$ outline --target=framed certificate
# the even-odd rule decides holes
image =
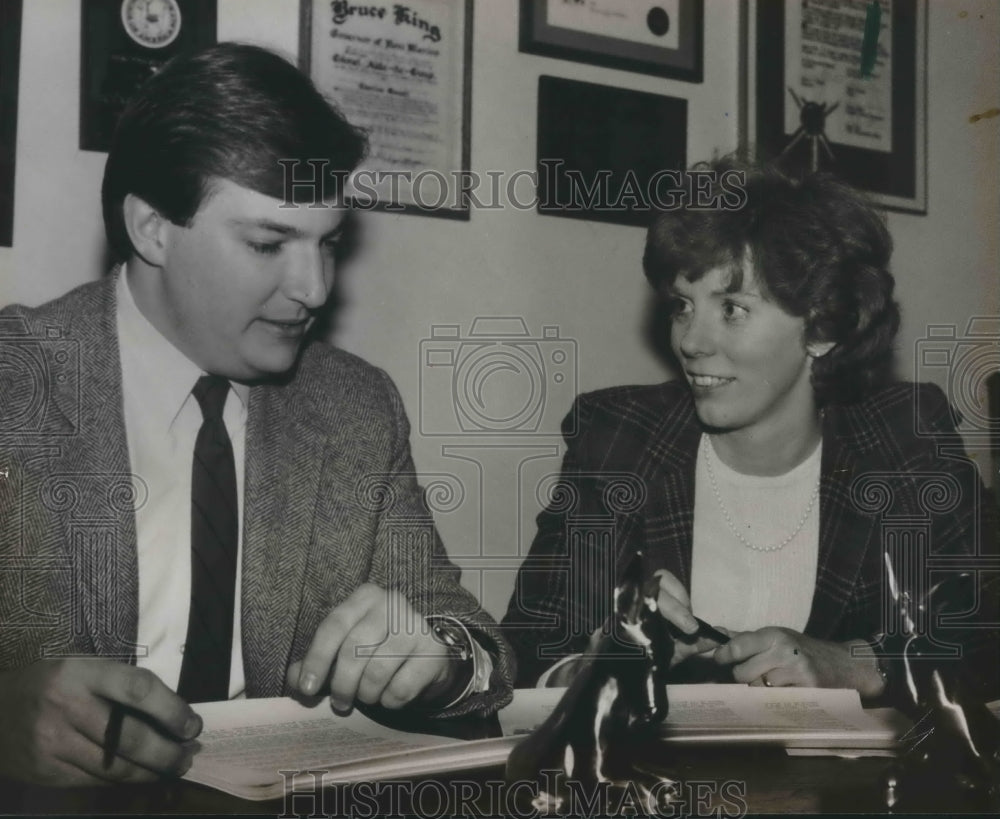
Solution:
[[[0,3],[0,246],[12,247],[13,237],[14,187],[15,178],[20,42],[22,5],[21,0],[7,0]]]
[[[405,5],[388,2],[358,4],[326,0],[301,0],[300,64],[318,86],[353,124],[367,131],[370,151],[362,167],[353,174],[349,191],[353,206],[462,219],[469,219],[469,190],[472,1],[468,0],[412,0]]]
[[[762,158],[772,160],[791,170],[826,170],[835,173],[888,209],[926,214],[926,0],[882,0],[878,3],[859,3],[848,0],[825,0],[821,5],[793,0],[758,0],[750,12],[747,55],[754,80],[748,90],[748,141]]]
[[[82,0],[80,150],[107,151],[118,119],[127,104],[142,84],[174,55],[198,50],[216,42],[216,0]]]
[[[703,76],[703,0],[521,0],[519,51],[700,83]]]

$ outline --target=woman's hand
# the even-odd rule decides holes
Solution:
[[[867,644],[858,640],[840,643],[816,639],[790,629],[775,626],[738,634],[715,652],[715,662],[731,666],[735,680],[753,685],[837,688],[854,688],[865,698],[877,697],[882,693],[884,682],[878,672],[874,656]]]
[[[681,632],[681,636],[675,639],[674,652],[671,661],[671,668],[693,655],[710,652],[718,647],[719,643],[711,638],[697,636],[700,627],[691,610],[690,598],[682,583],[669,570],[661,569],[653,574],[659,581],[659,591],[657,602],[659,612],[668,622]]]

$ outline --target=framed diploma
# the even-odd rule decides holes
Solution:
[[[368,132],[370,150],[363,166],[353,174],[349,194],[354,206],[461,219],[469,219],[469,189],[472,0],[410,0],[406,5],[390,2],[349,3],[338,0],[301,0],[300,63],[316,84],[352,123]]]
[[[6,0],[0,3],[0,246],[11,247],[13,238],[14,189],[16,157],[17,112],[22,0]]]
[[[166,62],[175,55],[198,50],[216,42],[216,0],[82,0],[82,21],[80,131],[80,150],[107,151],[118,119],[127,104],[141,85]]]
[[[521,0],[519,51],[700,83],[703,77],[703,0]]]
[[[850,0],[758,0],[750,14],[748,55],[754,80],[748,91],[750,111],[747,120],[750,146],[761,156],[794,171],[827,169],[868,194],[887,209],[926,213],[926,0],[881,0],[877,3],[861,3]]]

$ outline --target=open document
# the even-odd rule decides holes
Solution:
[[[565,688],[516,690],[513,702],[499,713],[503,736],[495,739],[466,741],[389,729],[354,711],[348,717],[332,713],[327,700],[311,708],[289,698],[238,700],[197,705],[205,726],[198,742],[200,747],[185,778],[246,799],[262,800],[280,797],[286,789],[312,790],[321,780],[324,784],[418,776],[504,764],[513,745],[543,722],[562,697]],[[788,748],[843,749],[891,748],[908,723],[892,709],[863,710],[856,692],[849,690],[757,687],[703,684],[669,686],[670,712],[661,732],[666,743],[774,743]]]
[[[881,709],[878,715],[863,709],[857,691],[850,689],[772,688],[732,684],[712,685],[678,685],[670,690],[670,712],[661,732],[665,740],[676,743],[716,742],[735,743],[776,743],[788,748],[890,748],[895,747],[901,727],[905,731],[906,719],[891,709]]]
[[[328,700],[309,708],[290,698],[236,700],[196,705],[205,724],[192,765],[184,778],[249,800],[280,798],[287,789],[311,790],[315,785],[422,775],[503,764],[518,737],[465,741],[430,735],[405,732],[384,727],[356,711],[345,717],[332,712]]]
[[[778,744],[788,748],[893,748],[900,734],[910,723],[894,709],[863,710],[858,693],[852,689],[778,688],[754,687],[738,684],[668,685],[669,713],[661,728],[661,738],[667,743]],[[558,701],[564,689],[530,689],[516,691],[514,702],[499,713],[504,735],[528,733],[542,722]]]

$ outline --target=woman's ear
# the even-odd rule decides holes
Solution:
[[[158,210],[143,199],[129,192],[122,204],[124,225],[136,253],[148,264],[155,267],[163,266],[165,259],[166,235],[168,220],[160,214]]]

